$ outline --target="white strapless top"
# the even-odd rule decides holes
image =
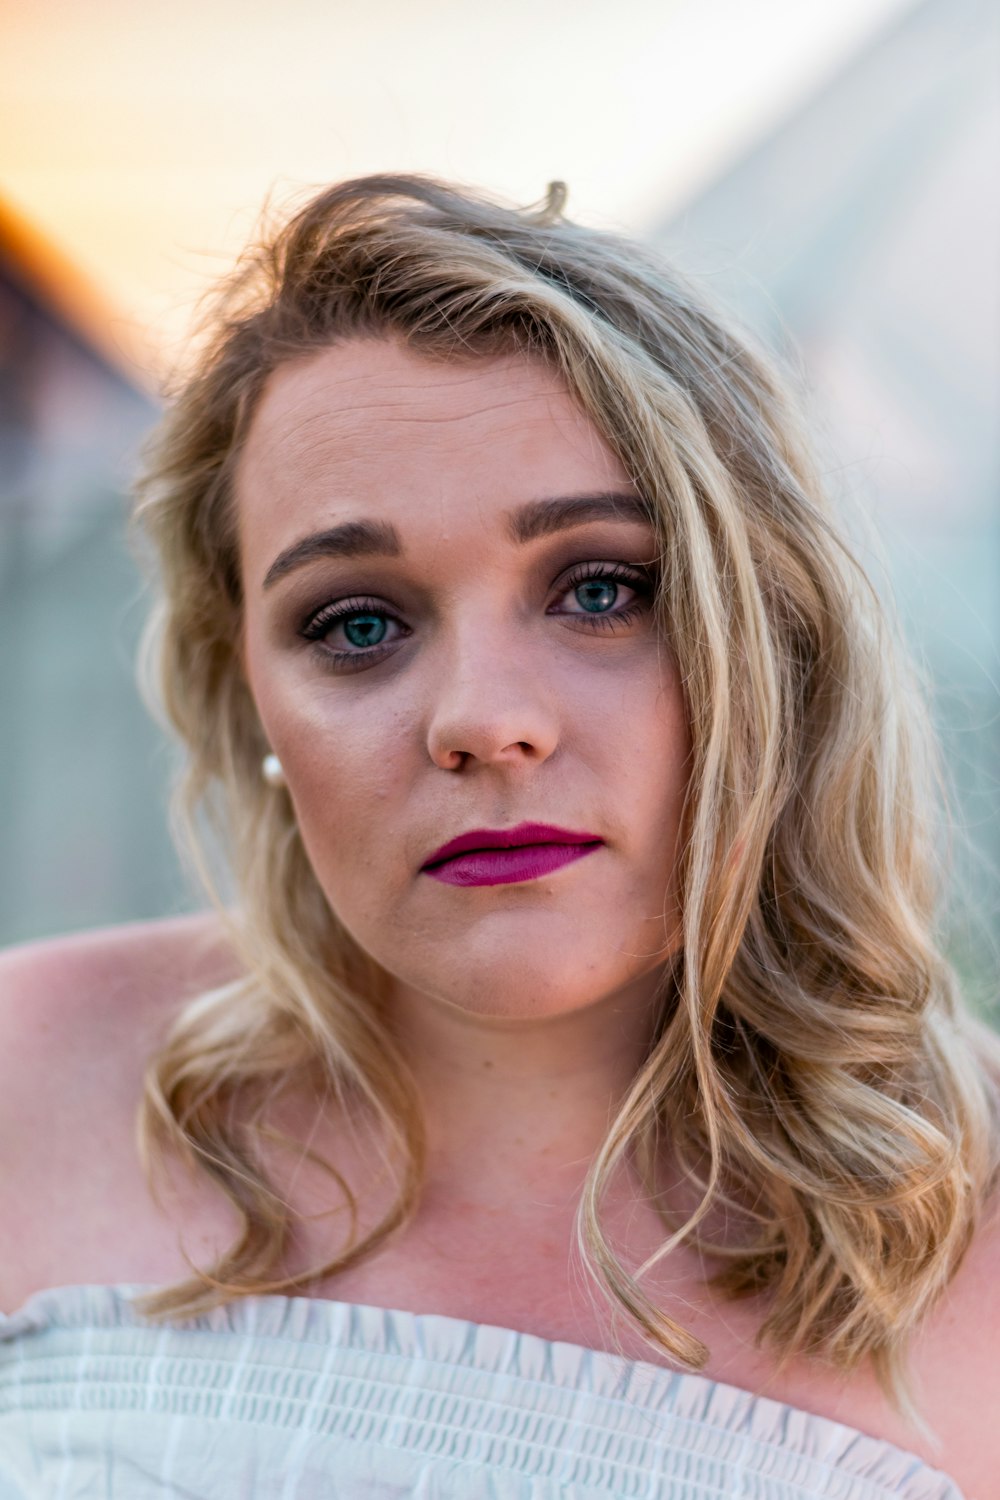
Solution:
[[[0,1500],[403,1500],[606,1500],[609,1496],[646,1500],[963,1500],[956,1484],[906,1451],[826,1419],[706,1378],[534,1336],[456,1319],[297,1297],[250,1297],[194,1319],[153,1326],[134,1313],[128,1299],[150,1286],[67,1286],[37,1293],[16,1313],[0,1316]]]

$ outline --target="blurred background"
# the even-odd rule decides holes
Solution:
[[[265,199],[278,210],[327,182],[373,170],[418,170],[477,185],[526,204],[554,177],[568,181],[570,217],[654,242],[790,359],[806,389],[828,479],[880,587],[896,592],[902,624],[927,674],[959,810],[958,869],[946,940],[979,1005],[995,1005],[1000,908],[1000,438],[1000,20],[991,0],[508,0],[500,7],[455,0],[324,0],[197,0],[0,1],[0,869],[0,943],[202,906],[169,842],[165,800],[175,752],[139,702],[133,657],[148,599],[124,538],[128,483],[166,371],[180,358],[194,306],[252,233]]]

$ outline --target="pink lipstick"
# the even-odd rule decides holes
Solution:
[[[523,823],[511,829],[478,829],[459,836],[437,849],[422,866],[422,871],[443,882],[455,885],[476,886],[521,882],[545,875],[602,847],[603,842],[597,835],[536,823]]]

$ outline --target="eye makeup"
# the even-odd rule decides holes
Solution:
[[[382,599],[364,595],[354,595],[325,603],[320,609],[310,609],[299,625],[298,634],[320,654],[321,663],[335,671],[359,671],[375,665],[396,650],[414,632]],[[548,609],[544,613],[566,619],[597,633],[610,634],[626,627],[648,611],[655,586],[655,568],[618,562],[590,561],[576,564],[557,586],[560,599],[591,584],[588,600],[577,599],[583,606],[579,611]],[[394,626],[400,632],[387,641],[381,638],[366,645],[355,641],[353,650],[335,649],[324,642],[336,626],[359,621],[362,633],[370,626]],[[606,599],[610,607],[616,604],[623,584],[635,598],[617,609],[600,607]]]

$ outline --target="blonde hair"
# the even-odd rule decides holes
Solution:
[[[177,820],[246,975],[189,1003],[148,1070],[139,1137],[150,1176],[171,1148],[212,1176],[239,1211],[242,1233],[215,1265],[144,1300],[150,1316],[189,1315],[241,1295],[299,1288],[356,1262],[409,1220],[419,1200],[424,1143],[415,1089],[381,1019],[384,976],[337,922],[308,862],[289,802],[261,780],[266,743],[236,655],[241,606],[231,475],[267,375],[279,365],[342,338],[392,333],[428,356],[453,360],[521,350],[552,365],[621,459],[654,514],[663,557],[655,609],[683,676],[693,746],[682,859],[683,941],[651,1048],[590,1171],[579,1208],[579,1244],[598,1283],[661,1352],[697,1369],[708,1351],[649,1298],[603,1231],[601,1198],[627,1156],[638,1163],[655,1202],[659,1141],[668,1139],[701,1200],[688,1220],[665,1216],[662,1255],[683,1240],[711,1251],[723,1295],[768,1294],[760,1337],[782,1356],[821,1352],[846,1369],[870,1357],[888,1390],[900,1392],[908,1337],[952,1276],[972,1236],[997,1171],[995,1096],[976,1033],[934,936],[941,852],[929,810],[941,803],[933,738],[919,691],[867,580],[834,527],[789,400],[767,360],[646,249],[564,218],[564,188],[554,183],[541,207],[518,211],[422,176],[373,176],[331,187],[246,256],[215,304],[206,341],[160,427],[141,486],[135,520],[156,544],[163,592],[145,643],[160,699],[189,756],[176,796]],[[294,1216],[262,1169],[257,1151],[267,1097],[299,1069],[375,1120],[399,1189],[383,1221],[328,1263],[297,1276],[281,1273]],[[240,900],[227,908],[204,853],[207,829],[227,851]],[[716,1209],[736,1209],[739,1234],[720,1244],[707,1229]]]

